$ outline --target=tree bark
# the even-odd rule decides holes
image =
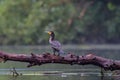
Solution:
[[[120,70],[120,61],[116,60],[108,59],[103,57],[97,56],[93,54],[89,54],[82,56],[77,56],[71,53],[69,53],[63,56],[59,56],[48,53],[42,54],[35,54],[31,53],[31,55],[23,54],[8,53],[4,52],[1,51],[0,54],[0,60],[5,62],[9,60],[12,61],[26,62],[30,64],[27,65],[27,67],[31,67],[36,65],[40,65],[49,63],[53,63],[66,64],[74,65],[75,64],[82,65],[86,65],[91,64],[97,66],[98,66],[105,69],[106,70],[112,70],[110,71],[116,70]]]

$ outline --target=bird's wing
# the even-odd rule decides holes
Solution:
[[[50,43],[52,47],[57,49],[60,50],[61,49],[61,45],[59,41],[52,41],[54,42]]]

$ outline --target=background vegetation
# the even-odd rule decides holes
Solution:
[[[0,0],[0,45],[37,45],[48,44],[48,34],[45,33],[46,30],[51,30],[55,31],[57,39],[64,44],[77,44],[81,43],[86,44],[92,43],[96,44],[113,43],[120,43],[120,1],[118,0]]]

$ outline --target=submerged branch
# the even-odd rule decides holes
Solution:
[[[0,60],[5,62],[9,60],[10,61],[14,61],[25,62],[30,63],[26,66],[29,67],[39,65],[50,63],[54,63],[65,64],[69,64],[73,65],[76,64],[81,65],[85,65],[90,64],[98,66],[105,69],[106,70],[112,70],[110,71],[116,70],[120,70],[120,61],[114,60],[116,61],[109,59],[105,58],[98,56],[97,56],[93,54],[88,54],[84,56],[77,56],[71,53],[66,54],[68,55],[63,56],[59,56],[48,53],[42,54],[35,54],[31,53],[31,55],[22,54],[18,54],[10,53],[0,52]]]

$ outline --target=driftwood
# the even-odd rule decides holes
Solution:
[[[48,53],[42,54],[35,54],[31,53],[31,55],[23,54],[18,54],[10,53],[0,52],[0,60],[5,62],[9,60],[12,61],[26,62],[30,64],[27,65],[27,67],[31,67],[36,65],[40,65],[39,66],[43,64],[52,63],[67,64],[73,65],[75,64],[82,65],[86,65],[90,64],[98,66],[105,69],[106,70],[112,70],[110,71],[116,70],[120,70],[120,61],[114,60],[109,59],[97,56],[93,54],[88,54],[84,56],[77,56],[71,53],[66,54],[68,55],[63,56],[59,56]]]

